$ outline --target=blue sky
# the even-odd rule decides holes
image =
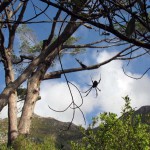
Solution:
[[[91,76],[95,80],[100,80],[100,73],[102,80],[98,87],[102,90],[98,93],[98,97],[95,99],[95,91],[93,88],[88,96],[84,98],[84,103],[81,108],[87,119],[87,124],[91,122],[91,118],[97,115],[101,112],[108,111],[116,113],[119,115],[124,104],[122,97],[128,95],[132,100],[131,102],[132,106],[138,108],[144,105],[150,105],[150,100],[149,102],[150,95],[149,91],[150,87],[150,71],[140,80],[135,80],[128,77],[123,73],[122,68],[124,65],[126,70],[127,74],[132,76],[137,77],[141,76],[149,66],[150,62],[150,57],[147,55],[138,59],[131,61],[127,67],[127,62],[119,60],[110,63],[96,70],[80,72],[73,73],[71,74],[67,74],[68,79],[76,85],[81,91],[86,91],[89,87],[85,84],[91,84]],[[70,94],[63,75],[61,79],[55,79],[47,81],[42,82],[41,87],[41,95],[42,99],[37,102],[35,109],[35,113],[47,117],[53,117],[59,120],[68,122],[71,121],[72,115],[72,108],[63,113],[58,113],[51,111],[48,107],[49,104],[53,109],[62,110],[67,107],[71,100]],[[115,55],[122,47],[112,47],[108,49],[87,49],[85,53],[75,56],[88,65],[98,63],[103,61]],[[100,35],[98,31],[90,30],[82,26],[73,36],[77,37],[81,37],[80,43],[86,43],[91,42],[105,37]],[[50,30],[51,24],[40,24],[36,25],[32,24],[30,26],[35,32],[39,41],[46,39]],[[80,65],[75,61],[75,57],[71,57],[67,54],[62,58],[63,66],[64,68],[77,67]],[[74,119],[74,123],[79,125],[80,124],[84,125],[84,121],[81,113],[78,109]],[[79,104],[81,103],[81,99],[76,89],[72,86],[72,91],[74,95],[75,101]],[[1,71],[0,91],[2,91],[4,84],[4,74],[1,63],[0,65]],[[46,13],[54,16],[55,9],[50,8]],[[49,70],[55,70],[60,69],[59,62],[54,68]],[[0,115],[2,117],[6,116],[6,107]],[[47,19],[45,16],[41,16],[35,20]],[[27,15],[31,16],[31,12],[29,8]],[[14,48],[18,50],[17,44]],[[59,29],[58,25],[57,30]]]

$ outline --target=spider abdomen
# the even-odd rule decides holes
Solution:
[[[99,82],[95,81],[93,82],[93,86],[91,87],[96,88],[98,84],[98,83]]]

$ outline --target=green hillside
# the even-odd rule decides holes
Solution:
[[[52,139],[52,141],[54,144],[57,150],[59,149],[65,150],[69,150],[70,148],[70,141],[79,141],[81,140],[83,136],[78,126],[74,124],[71,125],[69,129],[68,128],[70,124],[71,123],[62,122],[50,117],[41,117],[35,114],[34,114],[32,119],[32,123],[30,131],[30,135],[27,136],[29,140],[37,144],[42,143],[46,140],[44,139]],[[137,114],[142,116],[142,122],[147,124],[150,125],[150,106],[144,106],[134,112],[133,116],[133,120]],[[0,143],[6,143],[7,141],[7,119],[1,119],[0,122]],[[94,132],[98,132],[98,128],[93,128]],[[122,118],[121,116],[120,120]],[[48,143],[49,145],[49,140]]]
[[[70,123],[68,122],[69,123],[59,121],[53,118],[48,117],[48,118],[37,116],[39,115],[34,114],[32,120],[32,125],[30,131],[31,132],[29,136],[28,137],[34,142],[38,143],[42,143],[46,138],[51,138],[51,137],[56,140],[55,146],[56,144],[58,148],[61,147],[65,147],[62,149],[66,149],[69,150],[70,148],[69,144],[68,143],[73,140],[74,141],[75,141],[82,138],[82,135],[79,129],[79,127],[73,124],[71,125],[69,129],[68,128]],[[1,127],[0,130],[0,142],[3,143],[7,141],[7,119],[2,119],[4,120],[0,120]]]

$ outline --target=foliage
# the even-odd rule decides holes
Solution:
[[[68,131],[64,131],[62,130],[66,130],[68,126],[68,123],[58,121],[54,119],[49,117],[48,118],[37,116],[39,115],[34,114],[32,120],[31,128],[30,131],[31,131],[29,136],[28,134],[28,138],[29,142],[31,141],[33,143],[29,143],[33,145],[33,149],[36,142],[39,146],[40,147],[42,143],[43,148],[44,147],[44,143],[49,142],[50,144],[52,139],[53,140],[54,138],[55,147],[60,150],[60,149],[63,145],[65,150],[70,150],[70,141],[76,141],[79,139],[81,139],[82,135],[78,127],[79,126],[77,126],[73,124],[72,125]],[[0,149],[4,150],[6,149],[7,137],[7,129],[8,119],[2,119],[4,120],[0,120],[0,125],[1,123],[0,129]],[[49,150],[47,147],[47,149],[45,148],[45,150]],[[19,119],[18,117],[18,121],[19,123]],[[5,143],[3,144],[1,144],[1,143]],[[2,145],[3,147],[3,149],[2,149]],[[27,142],[28,144],[28,140]],[[27,141],[27,138],[26,139]]]
[[[17,33],[19,38],[20,44],[20,53],[24,53],[22,54],[26,53],[24,54],[29,53],[29,54],[31,53],[35,54],[36,52],[40,52],[40,51],[42,48],[42,43],[43,43],[42,41],[38,42],[36,38],[36,36],[34,32],[30,27],[25,24],[21,25],[17,30]]]
[[[0,145],[1,149],[2,150],[57,150],[56,146],[55,145],[55,138],[53,137],[48,137],[44,138],[44,141],[40,143],[39,143],[35,141],[33,140],[35,139],[26,138],[23,136],[19,136],[16,141],[14,141],[13,145],[13,149],[12,147],[10,148],[6,148],[8,147],[4,144],[2,144]]]
[[[30,47],[28,51],[30,52],[28,53],[35,53],[41,51],[43,43],[43,41],[38,42],[40,43],[35,44],[35,45]]]
[[[64,48],[61,52],[60,55],[61,59],[65,54],[69,54],[71,56],[77,56],[77,54],[79,54],[84,53],[86,49],[84,48],[73,48],[69,49],[71,48],[67,48],[65,47],[67,44],[67,46],[71,45],[75,45],[78,41],[79,42],[80,39],[81,41],[81,37],[77,37],[71,36],[72,37],[68,38],[69,39],[65,41],[67,42],[64,42]],[[58,55],[53,62],[52,61],[51,67],[53,67],[58,63],[59,59]],[[52,44],[58,37],[56,35],[55,35],[52,40]]]
[[[146,131],[150,128],[149,127],[148,125],[142,123],[141,120],[140,116],[136,116],[133,118],[134,109],[130,106],[130,99],[127,95],[124,99],[125,101],[125,105],[122,112],[122,117],[118,118],[116,114],[112,113],[106,113],[106,112],[101,114],[97,117],[93,118],[93,123],[92,123],[87,131],[86,130],[82,128],[82,132],[84,135],[81,142],[71,142],[72,148],[74,150],[117,150],[149,150],[150,148],[150,133]],[[100,122],[98,127],[94,129],[95,125],[99,122]]]
[[[76,54],[80,54],[84,52],[85,52],[85,48],[71,48],[73,49],[68,48],[64,48],[65,50],[65,52],[63,51],[62,50],[61,56],[64,56],[62,55],[66,52],[67,53],[66,51],[69,51],[69,54],[73,56],[76,56]],[[77,37],[71,36],[70,39],[69,37],[67,41],[66,39],[66,43],[65,41],[63,45],[68,45],[66,46],[73,45],[74,45],[81,40],[81,37]],[[57,38],[57,36],[55,35],[52,41],[53,43]]]
[[[81,37],[76,37],[72,36],[63,44],[66,45],[73,45],[78,42],[79,42],[80,39],[81,41]],[[70,55],[75,56],[77,56],[75,55],[81,53],[85,52],[85,49],[83,48],[73,48],[70,53]],[[68,48],[64,49],[67,51],[69,50],[70,52],[70,49]]]
[[[27,91],[27,89],[22,87],[20,87],[17,89],[18,99],[21,100],[25,100],[26,95]]]
[[[43,43],[43,41],[39,41],[39,42],[37,41],[36,36],[34,32],[30,27],[25,24],[26,25],[21,25],[18,29],[17,31],[20,42],[20,53],[23,53],[36,54],[36,53],[41,51]],[[73,45],[78,42],[82,38],[78,37],[71,36],[64,44],[65,45]],[[69,53],[72,55],[79,54],[77,53],[83,52],[86,50],[82,48],[75,48]],[[55,35],[52,40],[52,44],[58,37],[56,35]],[[65,50],[70,50],[69,48],[65,48]]]
[[[21,86],[17,89],[17,93],[19,101],[21,101],[25,100],[27,91],[27,88],[25,88]],[[40,100],[41,98],[41,96],[39,96],[37,100]]]
[[[35,55],[39,53],[42,49],[43,41],[39,41],[39,42],[37,41],[36,36],[34,32],[30,27],[25,24],[22,25],[18,28],[17,33],[19,38],[20,44],[20,54],[30,54]],[[81,53],[85,52],[85,49],[83,48],[71,48],[73,49],[68,48],[64,48],[65,50],[65,52],[63,50],[60,54],[61,57],[63,57],[65,53],[71,54],[69,55],[73,56],[77,56],[75,55]],[[71,36],[63,45],[73,45],[77,43],[82,38],[78,37]],[[54,67],[56,63],[57,61],[58,63],[58,57],[56,57],[56,58],[52,63],[51,67]],[[52,40],[52,44],[58,37],[56,35],[55,35]],[[15,69],[19,69],[18,70],[20,69],[24,67],[21,66],[21,68],[19,66]],[[15,54],[14,57],[16,57]]]

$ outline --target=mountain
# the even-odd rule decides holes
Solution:
[[[59,147],[63,146],[64,147],[63,149],[69,150],[70,148],[69,144],[68,143],[73,140],[74,141],[78,140],[82,138],[82,134],[79,129],[79,126],[75,125],[76,124],[71,124],[71,126],[69,122],[62,122],[50,117],[41,117],[35,114],[34,114],[32,118],[32,123],[30,131],[31,133],[29,136],[30,139],[36,142],[43,142],[44,138],[49,137],[54,137],[54,138],[56,141],[56,145]],[[6,119],[2,119],[4,120],[0,120],[0,126],[1,124],[0,131],[0,143],[3,143],[7,141],[7,124],[8,120]],[[69,125],[70,127],[68,130]]]
[[[79,129],[79,126],[72,124],[71,125],[69,129],[68,128],[70,124],[69,122],[62,122],[50,117],[41,117],[35,114],[34,113],[32,120],[31,131],[30,129],[31,133],[29,136],[33,141],[38,142],[43,142],[44,138],[46,137],[50,137],[50,136],[54,137],[56,141],[56,145],[61,147],[61,146],[65,147],[63,149],[69,150],[70,148],[69,144],[67,144],[71,141],[77,141],[81,139],[83,135],[82,134]],[[142,116],[142,122],[150,125],[150,106],[142,106],[142,107],[135,111],[135,113],[133,114],[133,118],[137,114]],[[4,120],[0,120],[0,143],[6,142],[7,140],[7,119],[2,119]],[[96,131],[96,127],[94,130]]]
[[[55,137],[58,146],[59,145],[63,145],[65,150],[66,148],[67,150],[71,149],[69,147],[68,141],[69,142],[73,140],[74,141],[78,140],[82,138],[82,134],[79,129],[79,126],[75,125],[76,124],[71,124],[71,126],[69,122],[62,122],[50,117],[46,118],[47,117],[41,117],[35,114],[34,113],[32,121],[31,134],[32,137],[36,137],[36,141],[42,142],[42,139],[51,135],[51,136]],[[70,127],[68,130],[69,125]]]
[[[135,111],[134,116],[137,115],[141,115],[142,117],[141,116],[142,121],[141,119],[142,122],[147,124],[150,125],[150,105],[145,105],[147,106],[143,106],[139,108],[139,109]]]

